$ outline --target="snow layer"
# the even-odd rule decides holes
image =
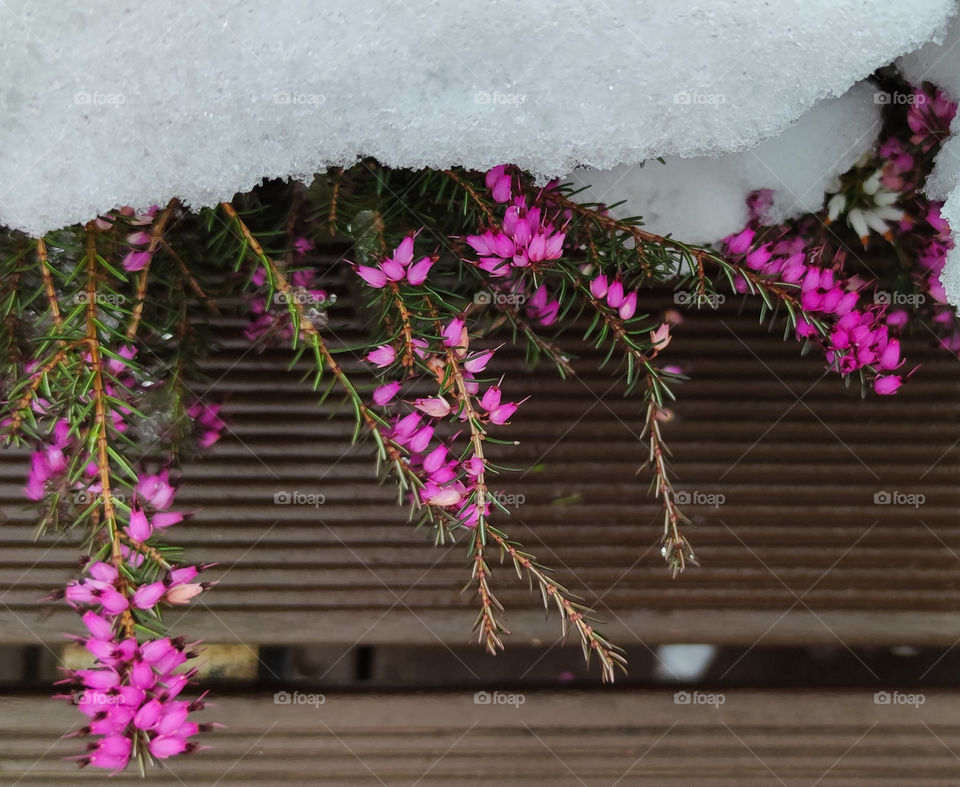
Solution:
[[[841,97],[815,106],[784,133],[749,150],[716,157],[664,158],[665,165],[653,160],[641,166],[623,166],[604,171],[587,169],[574,172],[567,180],[590,187],[578,198],[584,201],[612,203],[623,199],[627,202],[611,211],[618,216],[643,216],[648,229],[661,234],[670,233],[690,243],[713,242],[743,227],[747,220],[746,194],[760,188],[774,189],[774,200],[769,219],[773,221],[821,209],[827,184],[836,175],[846,171],[873,144],[880,129],[880,107],[875,101],[876,89],[862,82]]]
[[[302,177],[367,154],[389,165],[415,167],[461,164],[478,169],[510,160],[542,176],[560,175],[580,164],[609,167],[662,155],[694,156],[744,149],[778,133],[821,99],[838,96],[872,70],[936,37],[952,10],[952,0],[809,0],[803,4],[746,0],[604,0],[598,3],[524,0],[404,0],[388,3],[223,0],[219,3],[137,2],[130,0],[5,0],[0,6],[0,151],[0,222],[34,233],[80,221],[121,202],[140,207],[177,195],[193,206],[211,204],[272,176]]]
[[[949,253],[940,278],[945,290],[948,301],[960,310],[960,112],[951,125],[951,137],[945,142],[937,156],[935,168],[923,189],[931,199],[945,200],[941,213],[951,225],[955,248]],[[944,44],[928,44],[912,55],[902,58],[899,65],[906,78],[913,84],[928,81],[940,87],[951,96],[953,100],[960,101],[960,16],[954,21]]]

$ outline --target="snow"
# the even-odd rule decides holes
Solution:
[[[924,186],[925,193],[932,199],[945,200],[941,213],[951,225],[955,248],[949,253],[940,278],[950,303],[960,310],[960,112],[951,126],[951,136],[943,145],[937,156],[934,170]],[[940,45],[932,43],[925,46],[915,53],[901,59],[899,66],[905,77],[914,85],[928,80],[942,89],[956,101],[960,101],[960,16],[954,22],[945,41]]]
[[[359,3],[353,0],[192,3],[89,0],[5,0],[0,6],[0,74],[0,222],[34,234],[91,217],[120,203],[142,207],[178,196],[191,206],[209,205],[272,177],[307,178],[317,171],[370,155],[391,166],[438,167],[460,164],[481,169],[509,160],[545,178],[585,165],[607,168],[663,155],[689,157],[743,150],[777,134],[819,101],[841,95],[868,73],[940,35],[952,10],[952,0],[810,0],[801,4],[739,0],[604,0],[598,3],[521,0],[402,0],[398,3]]]
[[[742,228],[747,220],[746,196],[753,190],[770,187],[774,192],[774,203],[767,217],[771,222],[822,209],[825,191],[832,178],[850,168],[862,154],[871,148],[880,129],[881,109],[874,99],[875,88],[862,82],[839,98],[824,102],[805,113],[798,122],[780,135],[746,151],[714,157],[664,158],[664,164],[650,160],[642,166],[623,166],[604,171],[588,169],[576,171],[564,179],[588,188],[577,197],[582,201],[611,203],[627,200],[611,212],[620,217],[641,215],[648,229],[659,234],[671,233],[689,243],[710,243]]]

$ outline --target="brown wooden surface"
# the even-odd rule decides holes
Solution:
[[[689,532],[703,566],[671,582],[658,554],[659,509],[647,496],[647,474],[634,475],[645,454],[638,440],[642,413],[638,401],[623,398],[607,372],[596,370],[597,353],[570,343],[579,377],[562,382],[548,374],[530,374],[504,350],[498,357],[509,395],[533,395],[503,432],[521,443],[500,453],[506,464],[537,469],[505,478],[501,489],[526,497],[504,526],[602,611],[609,633],[622,641],[809,644],[952,644],[960,634],[960,523],[956,518],[960,464],[960,364],[918,338],[907,346],[910,362],[925,365],[899,397],[861,399],[823,371],[817,357],[799,359],[795,342],[784,343],[728,304],[720,314],[690,312],[663,360],[682,365],[693,379],[677,388],[676,418],[664,428],[676,458],[677,489],[725,494],[725,505],[687,507],[697,526]],[[467,578],[464,547],[433,548],[426,533],[407,526],[392,488],[376,485],[368,445],[347,449],[353,426],[348,407],[330,418],[334,401],[317,408],[315,393],[283,369],[287,353],[278,349],[257,355],[238,334],[242,323],[224,319],[219,332],[222,348],[206,364],[217,391],[226,395],[230,429],[209,458],[186,469],[180,502],[197,513],[192,521],[169,532],[195,560],[219,560],[222,583],[178,623],[178,629],[214,642],[465,642],[473,620],[473,600],[460,592]],[[0,456],[0,507],[8,517],[0,529],[0,637],[11,643],[57,642],[77,621],[64,607],[38,605],[37,599],[75,573],[76,551],[70,543],[46,536],[35,542],[29,513],[20,509],[26,457],[7,451]],[[555,619],[544,621],[535,597],[505,568],[494,574],[516,640],[552,640],[558,631]],[[873,504],[879,490],[923,493],[927,502],[920,509]],[[321,492],[327,500],[321,507],[273,505],[275,491]],[[333,326],[347,342],[358,335],[354,324]]]
[[[842,787],[884,785],[956,785],[960,779],[960,694],[926,691],[922,705],[876,705],[872,692],[739,692],[725,692],[721,706],[675,704],[672,692],[527,693],[521,706],[476,705],[472,692],[356,696],[327,694],[323,705],[275,705],[273,697],[223,698],[204,715],[229,725],[207,737],[214,749],[169,761],[169,770],[148,772],[148,783],[196,787],[218,785],[425,785],[494,784],[506,787],[648,785],[817,785]],[[132,785],[142,782],[132,770],[111,779],[59,759],[78,750],[78,740],[55,741],[77,722],[72,709],[46,699],[4,698],[0,700],[0,784],[54,787],[88,783]]]

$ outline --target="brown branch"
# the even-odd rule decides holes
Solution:
[[[171,569],[170,565],[159,551],[155,548],[131,538],[125,533],[119,531],[118,535],[119,539],[131,549],[147,557],[155,562],[165,569]]]
[[[271,272],[278,290],[284,294],[288,309],[295,313],[301,331],[308,336],[322,362],[353,398],[363,421],[379,438],[388,457],[393,463],[400,463],[402,459],[400,452],[392,442],[383,435],[375,418],[339,365],[307,315],[299,298],[294,297],[293,290],[283,271],[265,252],[258,240],[230,203],[224,202],[220,204],[225,212],[236,224],[239,231],[260,263]]]
[[[220,312],[216,303],[208,297],[181,257],[170,245],[165,238],[161,237],[159,242],[167,252],[176,262],[181,273],[191,288],[211,314],[219,316]]]
[[[70,344],[66,344],[48,361],[38,370],[33,373],[31,381],[26,391],[18,400],[16,404],[12,409],[11,424],[11,431],[16,432],[22,423],[24,413],[28,408],[42,381],[44,376],[65,359],[68,351],[83,342],[71,342]]]
[[[675,493],[668,472],[666,456],[669,451],[663,441],[660,432],[659,414],[663,412],[651,390],[645,426],[641,437],[648,436],[649,444],[649,455],[648,462],[653,466],[655,478],[654,483],[654,495],[660,498],[664,511],[663,556],[670,567],[674,577],[685,569],[688,562],[694,565],[699,565],[688,540],[679,530],[679,524],[690,522],[676,506]],[[652,383],[652,378],[648,375],[648,381]]]
[[[338,168],[331,194],[331,203],[328,218],[328,224],[331,237],[335,236],[336,232],[335,228],[337,213],[337,204],[342,183],[343,173],[343,168]]]
[[[118,569],[120,590],[124,595],[129,596],[129,587],[121,570],[124,562],[111,489],[111,478],[107,437],[107,412],[102,360],[96,322],[97,267],[96,232],[93,223],[86,225],[87,279],[86,285],[87,295],[86,324],[87,340],[93,377],[95,417],[94,428],[97,434],[97,448],[96,461],[100,478],[104,515],[111,544],[111,563]],[[128,608],[120,617],[127,637],[134,637],[134,620]]]
[[[146,293],[149,271],[154,253],[161,240],[164,228],[177,203],[176,197],[169,202],[169,203],[151,227],[151,235],[147,250],[149,256],[145,265],[139,274],[134,306],[130,323],[126,333],[126,341],[133,341],[136,335],[141,321],[146,299]]]
[[[444,174],[450,178],[466,192],[480,208],[488,222],[493,223],[495,222],[494,214],[472,186],[465,180],[451,170],[445,170]]]
[[[48,261],[48,256],[44,238],[37,238],[37,254],[41,269],[45,292],[48,300],[53,321],[58,333],[62,336],[64,325],[54,284]],[[64,345],[64,341],[61,337],[58,342],[62,348]]]
[[[390,281],[390,287],[394,303],[399,314],[404,346],[401,361],[402,366],[408,370],[408,374],[413,375],[415,361],[414,354],[415,346],[413,342],[413,330],[409,311],[399,294],[399,288],[396,282]]]
[[[528,554],[521,551],[493,528],[488,528],[489,536],[510,556],[515,565],[523,568],[539,584],[547,609],[549,598],[553,598],[564,621],[564,634],[568,623],[576,628],[584,647],[585,657],[590,653],[596,653],[601,663],[603,682],[613,682],[615,678],[615,667],[625,665],[626,661],[606,639],[597,633],[589,623],[584,608],[576,604],[566,597],[564,589],[546,576],[534,563]]]

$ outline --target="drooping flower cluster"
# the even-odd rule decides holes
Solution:
[[[493,277],[507,277],[517,269],[536,267],[540,264],[561,258],[566,234],[556,228],[552,220],[547,218],[542,207],[536,204],[528,206],[526,196],[520,194],[508,205],[499,227],[491,228],[479,235],[469,235],[464,239],[479,256],[476,265]]]
[[[125,769],[138,744],[158,760],[195,751],[199,745],[189,739],[214,725],[191,722],[188,715],[204,707],[204,695],[192,701],[179,698],[197,673],[195,669],[183,669],[185,663],[199,655],[181,640],[162,637],[141,642],[126,629],[120,617],[132,606],[148,610],[164,597],[170,602],[177,589],[187,587],[198,571],[197,567],[187,566],[171,570],[162,582],[164,593],[150,601],[146,596],[153,593],[148,585],[137,588],[130,599],[117,569],[108,563],[98,562],[89,565],[84,579],[67,587],[67,600],[80,609],[87,636],[76,638],[96,660],[93,668],[75,670],[62,683],[74,688],[64,696],[88,718],[87,724],[72,735],[94,737],[86,752],[73,758],[81,764],[114,771]]]
[[[418,348],[417,356],[441,383],[441,390],[432,396],[421,396],[404,403],[410,412],[394,415],[386,437],[395,445],[405,449],[407,466],[423,481],[417,502],[447,511],[458,524],[470,528],[476,525],[481,515],[490,516],[490,504],[488,500],[478,507],[476,497],[478,481],[486,469],[484,457],[474,452],[465,453],[457,444],[463,433],[444,434],[443,424],[464,423],[502,425],[507,424],[522,402],[503,401],[500,384],[487,385],[481,392],[480,376],[494,356],[495,350],[468,352],[469,339],[463,320],[456,316],[444,325],[439,346]],[[396,380],[381,384],[373,393],[374,402],[383,408],[401,404],[395,398],[406,383]],[[381,368],[393,365],[397,352],[389,345],[384,345],[369,353],[366,360]],[[459,390],[452,382],[454,376],[460,379],[462,386]]]
[[[850,171],[830,184],[824,218],[809,216],[773,227],[766,219],[769,193],[757,192],[749,199],[750,221],[746,228],[724,240],[724,252],[758,273],[800,288],[796,298],[806,315],[797,318],[797,336],[820,345],[830,366],[840,373],[865,372],[878,394],[896,393],[908,375],[895,374],[903,365],[899,336],[909,320],[905,305],[924,315],[938,328],[940,345],[955,353],[960,352],[960,330],[954,310],[948,306],[939,277],[952,242],[948,224],[941,218],[938,204],[926,201],[918,191],[931,156],[947,134],[957,106],[938,92],[916,88],[905,117],[907,132],[886,137],[873,153],[867,152]],[[862,275],[845,273],[847,250],[837,245],[831,224],[842,216],[865,248],[874,232],[896,248],[901,257],[915,261],[909,275],[916,290],[886,289]],[[739,292],[747,291],[747,282],[740,276],[735,283]],[[822,261],[831,255],[834,260],[827,266]]]
[[[494,349],[471,352],[469,332],[462,314],[437,324],[440,333],[434,344],[421,337],[411,338],[412,352],[422,373],[420,378],[382,380],[372,393],[372,400],[379,407],[391,409],[399,405],[397,398],[404,387],[416,388],[424,378],[434,380],[439,388],[435,395],[417,397],[403,403],[408,412],[394,415],[383,437],[407,453],[404,460],[409,470],[421,479],[422,486],[415,494],[417,503],[445,510],[458,525],[471,528],[490,513],[490,501],[476,502],[487,464],[475,441],[472,452],[456,447],[463,430],[459,429],[451,433],[442,426],[447,423],[465,425],[472,429],[482,429],[484,424],[499,426],[507,423],[522,402],[504,402],[499,384],[488,385],[481,396],[482,375],[495,353]],[[381,288],[381,279],[370,271],[386,272],[395,276],[386,281],[401,281],[399,268],[394,272],[390,264],[400,260],[400,266],[412,260],[415,235],[408,235],[393,253],[375,266],[356,266],[357,275],[376,290]],[[393,344],[387,343],[374,348],[366,356],[366,361],[379,370],[387,370],[394,366],[401,354]],[[546,290],[541,286],[528,306],[536,311],[541,320],[554,321],[559,304],[547,302]]]
[[[368,286],[379,289],[390,283],[396,284],[404,282],[410,285],[417,286],[423,283],[436,261],[435,257],[425,256],[415,263],[413,261],[415,235],[408,235],[398,246],[391,256],[385,257],[375,266],[356,265],[356,272],[365,281]]]
[[[247,305],[250,317],[244,332],[245,337],[252,342],[288,342],[293,335],[293,326],[286,300],[293,298],[305,307],[305,316],[316,326],[326,325],[326,310],[336,302],[336,296],[317,286],[319,275],[312,267],[292,271],[290,275],[291,289],[289,293],[274,292],[271,303],[263,291],[247,295]],[[312,243],[301,236],[293,241],[293,260],[300,262],[313,247]],[[257,265],[251,274],[250,283],[262,291],[267,283],[267,274],[263,266]]]
[[[612,309],[616,310],[622,320],[630,320],[636,313],[638,295],[636,291],[625,291],[622,283],[618,278],[609,283],[607,275],[598,274],[590,282],[589,288],[593,297],[601,301],[605,299],[607,305]]]
[[[829,267],[821,264],[822,248],[807,248],[808,241],[799,230],[781,233],[775,241],[767,241],[764,231],[749,227],[724,240],[724,251],[731,259],[742,260],[747,268],[774,279],[799,286],[799,303],[804,313],[796,319],[796,338],[811,341],[820,345],[831,368],[843,375],[864,371],[872,381],[875,391],[880,394],[893,394],[903,383],[902,376],[887,374],[901,367],[900,344],[886,321],[888,306],[884,302],[864,303],[860,297],[865,284],[857,278],[843,276],[844,255],[840,252]],[[747,282],[740,276],[734,283],[741,293],[747,290]]]
[[[85,752],[73,758],[81,764],[115,771],[123,768],[137,751],[161,759],[197,749],[193,736],[210,727],[188,720],[188,714],[203,707],[203,698],[191,701],[179,698],[196,673],[183,665],[198,654],[181,641],[160,634],[159,609],[165,605],[184,605],[212,584],[197,581],[199,573],[210,566],[178,565],[166,561],[159,533],[184,520],[184,512],[171,510],[176,492],[169,465],[154,472],[140,472],[135,483],[121,483],[103,460],[105,456],[72,432],[68,419],[55,415],[57,406],[39,396],[30,403],[39,432],[47,434],[44,443],[32,455],[24,494],[36,502],[57,493],[78,511],[109,519],[108,528],[94,538],[95,549],[102,557],[86,564],[82,578],[70,581],[64,590],[54,593],[80,612],[87,634],[77,639],[94,660],[91,667],[72,671],[62,683],[72,686],[67,697],[89,720],[76,735],[93,736]],[[102,391],[100,405],[111,401],[104,428],[119,435],[128,432],[134,412],[132,402],[159,382],[142,369],[134,371],[135,349],[124,344],[116,353],[101,356]],[[196,400],[185,410],[195,426],[197,445],[204,449],[217,441],[225,425],[219,414],[219,405]],[[94,373],[98,371],[88,352],[81,359]],[[138,635],[137,630],[158,632],[153,636]],[[112,485],[104,489],[104,472]]]

